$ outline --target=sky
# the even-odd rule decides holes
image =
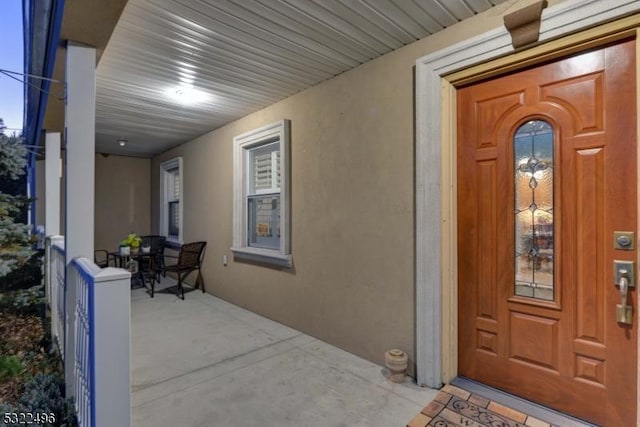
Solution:
[[[23,0],[0,0],[1,5],[0,22],[0,69],[23,73],[23,66],[22,1]],[[23,121],[23,84],[0,73],[0,115],[11,134],[14,130],[19,133],[22,129]],[[22,80],[22,76],[14,76]]]

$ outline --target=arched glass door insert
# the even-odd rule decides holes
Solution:
[[[530,120],[519,127],[514,136],[515,172],[515,295],[545,300],[554,300],[554,239],[553,168],[554,136],[553,129],[548,122],[541,120]]]

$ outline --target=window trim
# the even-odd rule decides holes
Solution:
[[[290,245],[291,226],[290,221],[291,214],[290,208],[290,121],[284,119],[234,137],[234,193],[233,216],[233,244],[231,250],[236,258],[265,263],[289,268],[293,266]],[[280,155],[280,245],[279,250],[253,247],[248,245],[248,229],[249,159],[250,149],[276,141],[281,142],[279,147]]]
[[[159,233],[166,236],[168,243],[173,243],[181,245],[184,243],[183,238],[183,216],[184,194],[183,165],[183,157],[176,157],[160,163],[160,179],[159,216]],[[178,168],[178,176],[180,184],[180,195],[178,208],[179,222],[179,233],[177,238],[169,235],[169,225],[168,198],[167,193],[169,190],[169,180],[172,170]]]

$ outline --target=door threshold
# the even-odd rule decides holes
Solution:
[[[479,395],[487,399],[508,407],[515,410],[531,416],[555,426],[570,427],[597,427],[597,425],[589,423],[566,414],[524,399],[507,393],[464,377],[456,377],[449,384],[465,390],[471,393]]]

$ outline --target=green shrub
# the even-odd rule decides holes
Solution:
[[[40,284],[26,289],[21,289],[4,293],[0,293],[0,310],[11,313],[29,315],[34,315],[44,318],[45,301],[46,303],[45,295],[44,284]]]
[[[44,284],[33,286],[27,289],[20,289],[14,293],[11,304],[13,308],[16,312],[31,312],[38,309],[39,305],[45,303]]]
[[[56,427],[78,427],[73,401],[72,399],[64,398],[64,381],[60,376],[51,374],[40,374],[31,379],[25,386],[25,391],[16,406],[4,404],[0,404],[0,415],[13,412],[18,413],[23,412],[36,413],[55,414],[55,423],[49,425]]]
[[[10,379],[18,376],[25,371],[25,367],[20,359],[16,356],[0,355],[0,381],[6,381]]]

